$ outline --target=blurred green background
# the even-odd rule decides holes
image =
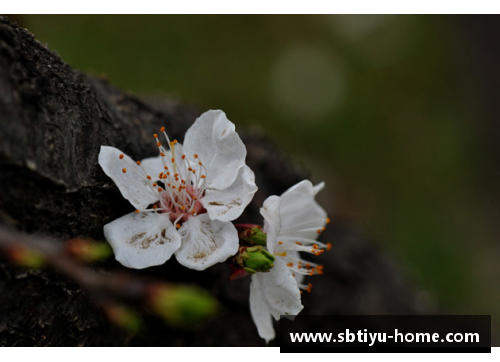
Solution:
[[[469,18],[436,16],[57,16],[16,15],[9,18],[27,28],[71,65],[79,70],[105,76],[116,86],[138,94],[165,94],[197,105],[202,109],[222,109],[238,127],[260,127],[288,153],[310,170],[314,182],[325,180],[328,187],[321,201],[334,217],[346,219],[355,225],[396,259],[415,282],[431,292],[432,298],[450,312],[500,315],[500,284],[498,207],[497,157],[489,147],[492,141],[482,88],[487,76],[476,76],[482,59],[489,60],[488,49],[481,53],[481,44],[474,41],[477,28]]]

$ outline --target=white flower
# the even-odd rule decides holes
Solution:
[[[299,251],[319,255],[326,249],[330,249],[332,245],[315,241],[329,221],[323,208],[314,200],[314,196],[324,187],[324,182],[314,187],[310,181],[305,180],[297,184],[285,192],[281,197],[272,196],[265,200],[264,204],[260,211],[264,219],[264,230],[267,234],[267,250],[277,257],[270,272],[253,274],[250,289],[250,309],[253,320],[257,327],[259,335],[268,342],[276,336],[272,323],[272,317],[278,320],[281,315],[297,315],[302,309],[300,289],[311,292],[312,284],[306,285],[302,283],[305,275],[323,274],[323,266],[300,259]]]
[[[164,149],[155,133],[160,156],[136,162],[114,147],[102,146],[99,156],[99,163],[104,171],[114,182],[122,194],[137,210],[104,226],[104,235],[113,248],[116,259],[126,267],[140,269],[165,263],[175,253],[178,262],[191,269],[203,270],[234,255],[238,249],[238,234],[230,221],[239,217],[252,198],[257,189],[254,174],[245,164],[246,148],[236,132],[234,124],[227,119],[224,112],[211,110],[200,116],[186,134],[183,148],[176,140],[171,141],[162,129],[171,150]]]

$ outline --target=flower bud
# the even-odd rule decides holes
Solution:
[[[17,246],[8,251],[12,260],[22,266],[35,269],[39,269],[46,265],[46,259],[44,255],[37,251],[21,246]]]
[[[262,231],[262,226],[258,225],[248,224],[240,224],[235,226],[238,231],[239,237],[242,241],[249,245],[257,245],[266,246],[267,234]]]
[[[202,289],[190,286],[185,286],[157,285],[151,291],[149,300],[149,304],[155,312],[164,318],[167,323],[176,326],[190,326],[194,324],[199,323],[217,312],[218,307],[218,303],[209,293]]]
[[[132,333],[135,333],[139,331],[142,325],[142,321],[136,312],[122,305],[109,304],[103,306],[103,310],[106,315],[111,322],[116,325]]]
[[[93,262],[106,260],[110,256],[112,255],[112,250],[108,243],[104,242],[99,242],[91,240],[80,238],[76,238],[69,241],[66,245],[67,251],[73,256],[82,261],[87,262]]]
[[[269,272],[274,265],[273,263],[276,258],[261,246],[254,246],[252,247],[240,247],[239,253],[235,258],[237,264],[243,268],[247,273],[252,274],[259,272]]]

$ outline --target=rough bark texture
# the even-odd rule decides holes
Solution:
[[[42,234],[63,239],[76,236],[103,239],[103,225],[133,210],[97,163],[100,145],[114,146],[137,159],[156,155],[157,151],[151,135],[164,125],[171,135],[182,142],[183,134],[201,112],[190,106],[167,99],[145,100],[118,90],[104,80],[91,77],[74,70],[60,59],[57,54],[35,40],[31,33],[1,19],[0,27],[0,224],[33,234]],[[174,259],[161,266],[133,272],[168,281],[198,284],[211,292],[222,303],[223,311],[200,328],[172,329],[156,318],[147,316],[144,330],[137,335],[131,335],[109,324],[90,298],[73,282],[51,271],[27,271],[0,260],[0,345],[16,346],[23,345],[96,345],[247,346],[265,344],[258,336],[248,310],[249,278],[228,282],[229,269],[223,264],[198,272],[180,267]],[[334,219],[321,240],[333,242],[332,252],[323,254],[319,259],[325,266],[325,274],[314,278],[314,292],[303,297],[304,314],[409,314],[427,312],[427,306],[403,277],[400,271],[372,245],[341,221]],[[248,150],[247,163],[254,170],[259,190],[252,204],[241,218],[242,222],[257,222],[261,220],[257,210],[266,197],[272,194],[279,194],[303,178],[303,174],[262,135],[254,132],[245,134],[239,130]],[[112,260],[100,267],[103,273],[124,268]]]

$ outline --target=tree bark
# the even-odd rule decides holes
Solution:
[[[194,107],[169,99],[150,99],[140,98],[117,89],[104,80],[78,72],[61,60],[57,54],[38,42],[30,32],[1,18],[0,32],[0,225],[35,235],[44,235],[61,240],[79,236],[102,240],[104,224],[134,210],[97,164],[100,145],[115,146],[136,159],[157,155],[157,150],[152,135],[164,125],[171,136],[182,142],[184,133],[201,112]],[[162,266],[132,272],[140,276],[154,277],[165,281],[196,284],[206,289],[223,304],[222,312],[199,328],[172,328],[145,312],[145,328],[135,336],[109,323],[89,295],[73,281],[50,270],[25,270],[0,257],[0,346],[116,345],[223,346],[249,346],[266,344],[259,337],[250,316],[248,304],[249,278],[228,282],[229,268],[222,263],[203,272],[183,268],[173,259]],[[412,314],[429,312],[429,307],[422,295],[411,286],[398,268],[375,247],[342,221],[334,218],[321,240],[333,242],[333,250],[317,259],[325,266],[325,275],[314,277],[314,292],[303,296],[305,314]],[[267,196],[280,193],[304,178],[304,174],[261,133],[238,130],[248,150],[247,163],[255,173],[259,190],[251,204],[239,221],[256,223],[262,221],[258,209]],[[124,269],[114,259],[94,268],[103,274]]]

